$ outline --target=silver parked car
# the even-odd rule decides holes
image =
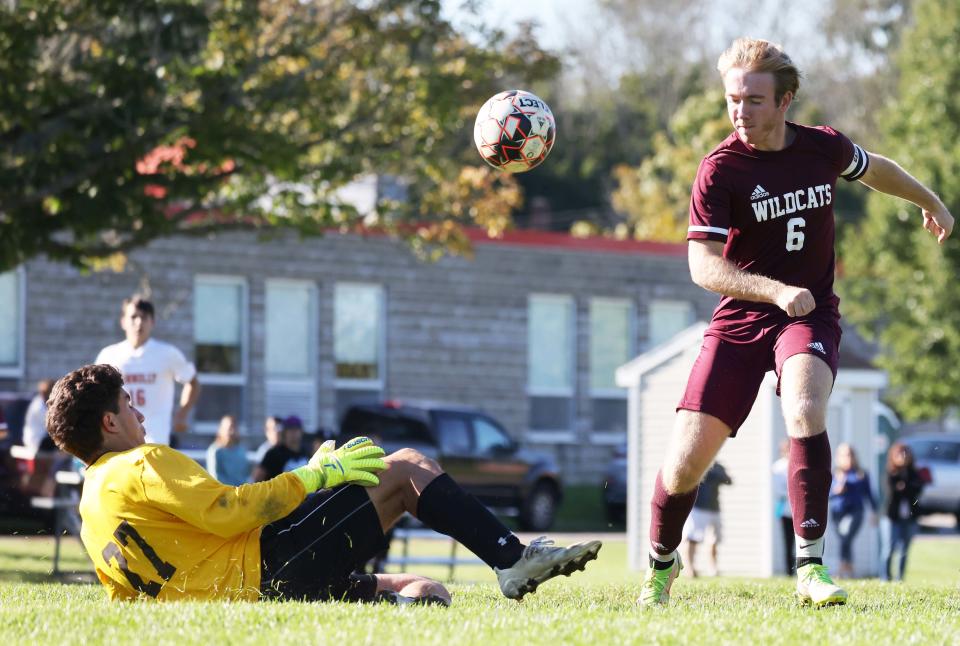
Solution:
[[[905,437],[901,440],[912,449],[918,468],[928,468],[933,481],[924,489],[919,505],[923,513],[947,513],[955,515],[960,527],[960,433],[932,433]]]

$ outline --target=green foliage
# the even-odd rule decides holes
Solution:
[[[881,344],[880,366],[888,370],[897,408],[908,419],[939,417],[957,404],[960,387],[960,299],[954,283],[960,269],[960,250],[956,236],[939,248],[933,236],[923,230],[919,209],[908,203],[879,195],[871,195],[863,227],[848,232],[843,249],[843,277],[839,284],[845,314],[867,335]],[[939,194],[954,216],[960,212],[960,4],[923,0],[914,5],[915,25],[904,34],[898,60],[900,75],[899,98],[884,115],[885,144],[882,151]]]
[[[638,239],[676,242],[684,240],[687,227],[690,189],[701,159],[725,138],[732,129],[725,112],[721,89],[713,89],[688,97],[671,119],[667,131],[655,133],[653,140],[653,152],[637,167],[621,166],[614,170],[618,185],[613,197],[614,207],[627,215],[627,226],[619,235],[628,234]]]
[[[608,210],[611,183],[610,170],[619,164],[638,164],[650,151],[651,137],[656,128],[656,110],[650,98],[651,90],[646,78],[638,74],[625,74],[616,88],[600,87],[581,98],[570,97],[559,86],[543,94],[544,98],[551,105],[557,118],[558,136],[548,162],[534,171],[518,176],[517,180],[523,189],[528,213],[533,201],[538,197],[547,199],[553,213],[552,228],[568,229],[574,217],[583,217],[585,212],[599,217]]]
[[[498,32],[491,32],[485,45],[473,45],[440,17],[440,0],[394,0],[302,2],[295,0],[135,0],[128,2],[81,0],[23,0],[0,7],[0,260],[1,271],[40,253],[82,265],[175,232],[201,234],[215,229],[288,227],[309,235],[358,225],[356,209],[338,197],[338,189],[365,172],[401,175],[417,199],[413,204],[384,202],[362,222],[426,241],[456,242],[456,223],[469,222],[499,231],[509,222],[503,216],[520,198],[511,177],[485,170],[474,153],[464,167],[473,114],[480,103],[521,72],[530,80],[554,74],[557,64],[528,39],[509,47]],[[401,224],[411,218],[428,225],[410,234]],[[439,203],[455,202],[459,209],[436,210]]]

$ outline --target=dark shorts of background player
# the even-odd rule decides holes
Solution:
[[[329,600],[372,601],[376,595],[376,579],[371,575],[357,573],[370,558],[387,547],[376,510],[363,486],[349,485],[330,490],[324,490],[308,495],[302,504],[287,516],[265,526],[260,537],[261,559],[261,592],[266,599],[323,601]]]
[[[813,354],[828,363],[835,379],[837,375],[840,337],[839,315],[827,312],[817,317],[805,318],[758,330],[754,340],[747,343],[736,343],[722,339],[707,329],[700,352],[691,371],[685,393],[677,408],[701,412],[717,417],[731,428],[731,437],[735,437],[739,428],[746,419],[755,401],[766,372],[774,369],[778,377],[777,394],[780,394],[779,380],[784,361],[795,354]]]

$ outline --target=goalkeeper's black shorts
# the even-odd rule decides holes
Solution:
[[[265,526],[260,537],[261,559],[261,591],[265,598],[291,600],[330,600],[369,601],[375,599],[376,581],[372,575],[357,574],[370,559],[388,547],[375,507],[362,486],[348,485],[331,490],[322,490],[307,496],[303,503],[287,516]]]

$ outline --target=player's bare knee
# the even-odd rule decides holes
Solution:
[[[442,473],[442,470],[437,462],[412,448],[403,448],[385,457],[391,471],[408,483],[421,483],[425,480],[431,480]]]
[[[789,403],[784,402],[783,411],[788,434],[793,437],[807,437],[818,434],[825,430],[825,406],[815,399],[803,397]]]
[[[407,465],[412,468],[431,472],[438,476],[442,471],[438,463],[433,459],[428,457],[416,449],[410,448],[403,448],[392,454],[391,457],[395,456],[397,460]]]

